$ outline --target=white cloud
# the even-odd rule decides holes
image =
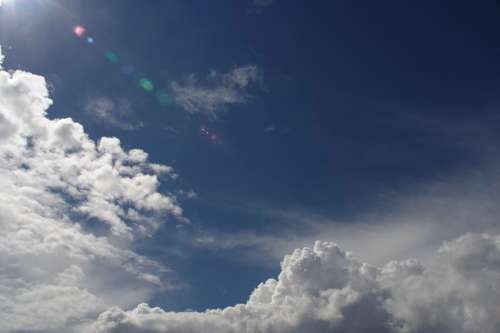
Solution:
[[[431,264],[427,268],[413,260],[391,262],[380,268],[364,264],[331,242],[316,242],[313,248],[297,249],[283,260],[280,274],[277,280],[271,279],[259,285],[250,296],[247,303],[223,309],[209,310],[205,312],[169,312],[143,304],[130,311],[113,308],[100,315],[90,332],[106,333],[203,332],[232,333],[260,333],[341,332],[345,333],[376,332],[384,333],[435,332],[477,332],[490,333],[497,332],[500,327],[500,236],[469,234],[443,246]]]
[[[21,71],[10,73],[0,70],[0,303],[0,333],[24,331],[71,332],[78,326],[112,305],[131,306],[148,297],[156,289],[169,287],[168,282],[162,279],[167,271],[165,267],[133,252],[134,241],[152,233],[170,216],[182,218],[182,211],[174,197],[158,193],[160,173],[172,174],[171,167],[150,163],[145,152],[138,149],[125,151],[117,138],[102,138],[97,143],[90,139],[81,125],[70,119],[49,119],[46,113],[52,102],[48,97],[46,82],[42,77]]]
[[[152,234],[168,216],[182,217],[182,212],[173,195],[158,193],[160,172],[173,175],[170,167],[149,163],[147,152],[137,149],[125,151],[117,138],[103,138],[97,142],[90,139],[82,126],[70,119],[50,119],[46,113],[51,104],[44,79],[29,73],[0,71],[0,309],[0,333],[27,332],[130,333],[207,332],[230,333],[375,332],[423,333],[438,332],[499,332],[500,325],[500,237],[492,234],[468,234],[444,245],[427,266],[412,260],[392,262],[381,267],[374,267],[360,261],[331,242],[316,242],[314,247],[297,249],[283,259],[279,278],[265,281],[255,289],[245,304],[202,312],[169,312],[142,304],[129,311],[123,311],[150,297],[154,291],[169,286],[163,278],[167,268],[133,252],[134,240]],[[474,214],[488,216],[490,224],[499,215],[477,197],[464,197],[460,204],[466,208],[454,215],[460,223],[452,223],[443,217],[445,228],[460,226],[459,230],[472,226]],[[234,87],[245,87],[252,82],[245,73],[233,72],[218,80],[229,80]],[[451,207],[441,201],[443,208],[434,210],[433,216],[445,216]],[[413,197],[413,210],[430,207]],[[415,229],[404,233],[416,235],[422,230],[419,225],[409,222]],[[260,262],[267,262],[271,259],[262,255]]]
[[[3,62],[5,57],[4,56],[2,52],[2,48],[0,44],[0,69],[2,69]],[[0,0],[0,6],[2,5],[2,1]]]
[[[227,105],[241,103],[246,103],[251,97],[247,91],[250,86],[259,80],[260,74],[256,65],[248,65],[246,66],[238,67],[227,73],[221,74],[214,70],[210,72],[205,82],[201,82],[195,75],[191,75],[182,82],[172,82],[171,86],[176,103],[186,111],[192,113],[202,113],[212,117],[216,117],[218,113]]]
[[[125,130],[134,130],[143,127],[143,123],[133,119],[133,112],[131,104],[127,99],[123,98],[114,100],[107,97],[99,97],[95,98],[92,98],[88,100],[85,106],[85,111],[92,116],[97,123],[102,123],[109,126]]]
[[[411,185],[400,192],[379,193],[369,205],[375,209],[362,209],[341,220],[295,207],[270,208],[263,205],[240,204],[232,208],[260,219],[265,219],[271,222],[264,231],[249,230],[238,233],[230,233],[204,229],[195,233],[193,240],[195,246],[229,251],[240,250],[240,257],[252,264],[262,263],[258,258],[265,256],[274,259],[264,263],[272,266],[278,263],[284,255],[295,248],[306,246],[318,239],[334,242],[353,251],[366,262],[379,265],[391,260],[415,257],[425,263],[445,240],[453,239],[468,232],[500,233],[498,221],[500,210],[498,203],[500,184],[499,161],[488,159],[472,169],[467,168],[434,180],[426,184]]]

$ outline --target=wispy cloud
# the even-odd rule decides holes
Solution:
[[[214,70],[211,71],[205,80],[200,80],[196,75],[192,74],[180,82],[172,82],[171,86],[174,96],[175,101],[181,108],[190,113],[199,113],[204,114],[212,118],[216,118],[219,112],[223,111],[228,105],[246,103],[253,97],[248,91],[252,85],[259,81],[260,77],[260,71],[256,65],[245,65],[247,66],[238,67],[226,73],[222,74]]]
[[[134,130],[143,127],[143,123],[134,119],[132,106],[129,100],[125,98],[112,99],[108,97],[89,98],[85,106],[85,111],[92,116],[95,121],[106,125],[107,126],[118,128],[124,130]]]
[[[295,207],[279,208],[268,208],[261,206],[239,206],[235,209],[272,222],[266,226],[265,230],[250,230],[232,233],[204,229],[193,237],[194,246],[228,251],[241,250],[240,257],[253,263],[260,257],[264,256],[274,259],[268,264],[277,264],[285,254],[297,247],[306,246],[318,239],[335,242],[351,250],[364,260],[374,264],[411,257],[426,261],[444,240],[452,239],[468,232],[481,232],[496,233],[500,232],[498,221],[500,210],[497,199],[500,195],[500,174],[497,170],[500,162],[490,161],[486,166],[463,170],[447,177],[434,180],[426,184],[414,185],[405,190],[405,194],[383,193],[369,206],[375,206],[377,210],[365,210],[340,220]]]

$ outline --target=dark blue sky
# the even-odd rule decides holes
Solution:
[[[262,267],[244,259],[253,248],[198,247],[192,244],[193,235],[217,234],[224,238],[247,232],[259,234],[274,233],[282,226],[269,211],[305,211],[345,222],[366,211],[388,209],[387,193],[406,193],[413,187],[440,179],[459,170],[473,168],[495,155],[498,142],[500,71],[500,5],[495,1],[275,1],[262,7],[245,0],[206,1],[182,0],[149,1],[109,0],[64,1],[18,0],[17,13],[0,17],[0,42],[7,57],[5,68],[20,68],[45,76],[51,84],[55,103],[50,112],[51,117],[70,117],[83,124],[94,139],[104,136],[119,136],[125,147],[145,149],[153,161],[172,165],[181,178],[165,185],[165,192],[174,188],[196,191],[197,197],[182,203],[191,225],[180,228],[168,223],[154,238],[145,242],[140,250],[171,266],[191,288],[157,296],[152,303],[173,309],[225,306],[243,301],[256,284],[279,271],[277,266]],[[222,74],[249,63],[259,68],[259,82],[251,87],[247,101],[221,106],[217,118],[186,112],[174,99],[171,82],[180,82],[193,73],[202,81],[212,69]],[[133,130],[106,124],[85,111],[88,100],[104,97],[128,102],[130,119],[144,124]],[[147,77],[159,89],[169,94],[170,103],[160,106],[155,95],[138,87],[136,78]],[[95,41],[91,44],[73,34],[73,27],[80,24]],[[214,143],[199,132],[206,127],[220,138]],[[118,63],[109,62],[104,54],[110,50],[118,56]],[[303,225],[286,224],[287,232],[301,232]],[[133,75],[123,74],[124,65],[133,70]],[[241,254],[241,260],[234,260],[234,253]]]

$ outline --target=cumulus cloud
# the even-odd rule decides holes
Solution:
[[[251,294],[247,302],[223,309],[215,309],[202,312],[171,312],[138,303],[149,298],[153,292],[168,286],[164,278],[167,268],[134,252],[133,245],[136,239],[153,234],[169,215],[182,219],[182,210],[173,195],[158,192],[160,174],[174,176],[170,167],[149,162],[148,153],[138,149],[124,150],[118,138],[102,138],[96,142],[89,138],[82,125],[70,119],[49,119],[47,111],[53,102],[49,99],[45,80],[41,77],[21,71],[11,73],[0,71],[0,274],[0,332],[140,333],[199,332],[229,333],[376,332],[421,333],[474,332],[491,333],[500,331],[500,236],[492,234],[467,234],[443,245],[430,262],[424,265],[415,260],[393,261],[379,267],[364,263],[332,242],[316,242],[313,247],[298,248],[283,259],[279,276],[261,283]],[[246,87],[251,80],[235,73],[226,77],[237,87]],[[265,263],[269,258],[264,256],[259,259]]]
[[[216,309],[203,312],[169,312],[143,304],[130,311],[113,308],[101,314],[90,331],[101,333],[127,333],[182,332],[253,333],[350,332],[354,333],[367,332],[390,333],[429,332],[498,332],[500,324],[500,236],[468,234],[442,246],[431,265],[425,267],[416,260],[394,261],[379,268],[362,263],[333,243],[316,242],[314,246],[295,250],[284,258],[278,278],[267,280],[255,289],[246,303],[223,309]]]
[[[259,80],[260,74],[256,65],[248,65],[236,68],[226,73],[222,74],[214,70],[210,72],[206,80],[201,82],[195,74],[188,76],[183,82],[172,82],[171,86],[176,103],[186,111],[190,113],[201,113],[209,116],[215,118],[218,112],[222,110],[226,105],[248,102],[251,96],[248,92],[248,88]]]
[[[70,119],[50,119],[46,113],[51,104],[44,78],[22,71],[8,72],[0,70],[0,184],[0,332],[70,332],[111,305],[133,306],[159,288],[168,288],[168,281],[162,280],[166,273],[166,268],[132,251],[134,241],[151,234],[169,217],[182,217],[182,210],[174,196],[158,193],[160,175],[173,175],[170,167],[149,162],[147,153],[139,149],[124,150],[117,138],[102,138],[96,143],[87,136],[82,125]],[[133,291],[129,293],[118,292],[117,287]]]
[[[95,98],[92,98],[88,100],[85,106],[85,111],[92,116],[97,123],[101,123],[108,126],[118,128],[124,130],[134,130],[143,127],[143,123],[133,119],[133,110],[130,102],[126,98],[113,99],[106,97],[99,97]]]

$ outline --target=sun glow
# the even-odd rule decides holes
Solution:
[[[13,4],[16,1],[14,0],[0,0],[0,7],[1,9],[2,5],[8,7],[8,6]]]
[[[10,3],[14,2],[14,0],[0,0],[0,6]]]

